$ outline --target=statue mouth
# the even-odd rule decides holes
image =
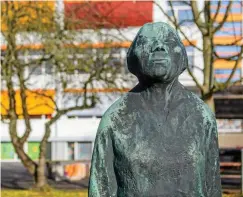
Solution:
[[[169,60],[166,58],[161,59],[163,58],[159,59],[152,59],[153,63],[163,63]]]

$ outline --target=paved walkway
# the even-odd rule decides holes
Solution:
[[[30,188],[33,184],[34,183],[32,177],[20,162],[1,162],[1,188],[4,189],[26,189]],[[88,179],[84,179],[86,180],[72,182],[68,181],[64,181],[56,182],[50,179],[48,179],[48,183],[53,187],[57,189],[67,189],[76,190],[84,189],[88,187]]]

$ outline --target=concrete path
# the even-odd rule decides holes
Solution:
[[[20,162],[1,162],[1,189],[27,189],[31,187],[32,186],[34,182],[32,177]],[[68,189],[75,190],[86,189],[88,186],[88,179],[84,179],[86,180],[72,182],[68,181],[62,181],[56,182],[50,179],[48,179],[48,183],[53,187],[57,189]]]

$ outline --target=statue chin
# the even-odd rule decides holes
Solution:
[[[149,65],[151,66],[149,66],[144,70],[144,74],[148,74],[146,75],[152,78],[155,78],[161,81],[165,78],[168,73],[169,69],[168,63],[164,64],[166,63],[160,63],[154,62]]]

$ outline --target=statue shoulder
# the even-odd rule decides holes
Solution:
[[[124,109],[126,100],[127,94],[125,94],[115,101],[106,111],[103,115],[101,120],[99,126],[98,130],[104,130],[106,128],[112,128],[114,126],[115,122],[113,121],[115,117],[117,117],[119,112],[123,109]]]
[[[215,124],[216,124],[216,120],[214,112],[209,108],[209,107],[200,97],[193,93],[189,91],[187,93],[188,103],[191,109],[191,113],[189,113],[193,116],[195,116],[199,115],[202,119],[203,117],[204,122],[209,122]]]

